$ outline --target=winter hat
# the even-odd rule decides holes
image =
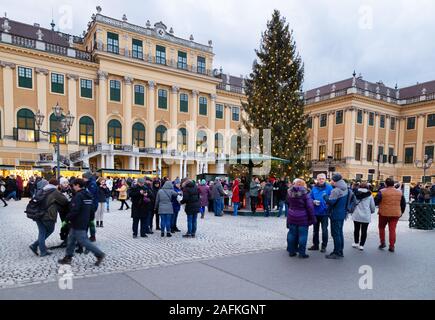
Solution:
[[[93,175],[90,171],[86,171],[83,175],[83,178],[88,179],[90,179]]]
[[[341,175],[339,174],[335,174],[332,178],[333,181],[336,182],[337,182],[343,179]]]
[[[204,179],[201,180],[201,185],[206,185],[206,180]]]
[[[138,184],[144,184],[145,183],[145,179],[143,178],[138,178],[137,181]]]
[[[40,180],[37,184],[37,189],[40,190],[44,188],[44,187],[48,185],[48,181],[44,179]]]
[[[68,179],[64,178],[66,177],[61,177],[59,183],[60,181],[60,185],[68,185],[69,183]]]
[[[181,182],[179,178],[178,178],[174,180],[174,184],[177,185],[175,184],[180,184]]]

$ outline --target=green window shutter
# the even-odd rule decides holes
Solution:
[[[180,97],[180,112],[188,112],[188,96],[185,94],[181,94]]]
[[[32,69],[23,67],[19,67],[18,70],[18,83],[19,87],[32,89]]]
[[[138,105],[144,105],[144,94],[142,93],[136,92],[135,95],[135,104]]]
[[[85,79],[81,79],[80,84],[81,93],[81,97],[88,98],[92,98],[92,81],[90,80]]]
[[[119,102],[121,101],[120,82],[115,80],[111,80],[110,83],[110,100],[114,101]]]
[[[159,90],[158,107],[162,109],[167,109],[167,91],[165,90]]]
[[[200,101],[199,106],[200,104],[199,110],[199,114],[202,115],[206,116],[207,114],[207,102],[206,98],[202,97],[200,97]]]
[[[216,118],[219,119],[223,119],[223,106],[219,104],[216,104]]]

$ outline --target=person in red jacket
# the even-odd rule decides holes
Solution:
[[[233,215],[236,216],[238,215],[238,210],[240,202],[239,189],[239,187],[240,179],[236,178],[233,184],[232,191],[232,201],[234,210]]]

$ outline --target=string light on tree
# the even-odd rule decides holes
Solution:
[[[272,164],[272,174],[286,174],[291,177],[304,177],[308,172],[303,158],[307,140],[306,135],[307,131],[302,99],[300,99],[304,74],[304,68],[301,58],[297,52],[295,42],[293,38],[293,32],[289,30],[289,25],[276,9],[267,25],[267,29],[262,35],[260,49],[256,51],[257,58],[254,62],[252,72],[246,82],[247,103],[242,106],[249,116],[250,122],[248,127],[271,129],[272,151],[273,156],[290,160],[290,165],[283,166]]]

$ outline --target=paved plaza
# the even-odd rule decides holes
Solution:
[[[93,267],[94,257],[90,255],[77,255],[72,266],[74,289],[70,290],[60,290],[57,260],[65,255],[63,250],[54,250],[53,256],[42,258],[36,257],[27,247],[37,237],[37,229],[35,223],[25,217],[24,210],[27,200],[19,202],[11,202],[7,208],[0,207],[0,230],[2,237],[0,244],[0,299],[243,299],[392,299],[435,299],[435,275],[433,271],[435,264],[435,232],[429,231],[409,230],[406,217],[399,223],[397,252],[393,254],[378,250],[377,223],[371,223],[366,251],[361,252],[351,248],[353,223],[347,220],[345,227],[345,259],[337,261],[326,260],[320,252],[310,253],[310,260],[290,259],[285,251],[287,231],[284,218],[242,217],[226,216],[219,218],[209,213],[204,220],[199,220],[197,239],[182,239],[182,232],[171,238],[161,238],[159,232],[144,239],[132,239],[130,211],[118,211],[118,203],[111,203],[112,212],[105,215],[105,227],[97,232],[98,246],[108,255],[101,267]],[[360,266],[369,265],[373,271],[373,290],[360,290]],[[48,247],[60,244],[58,224],[55,233],[47,240]],[[179,229],[186,230],[185,214],[180,212]]]

